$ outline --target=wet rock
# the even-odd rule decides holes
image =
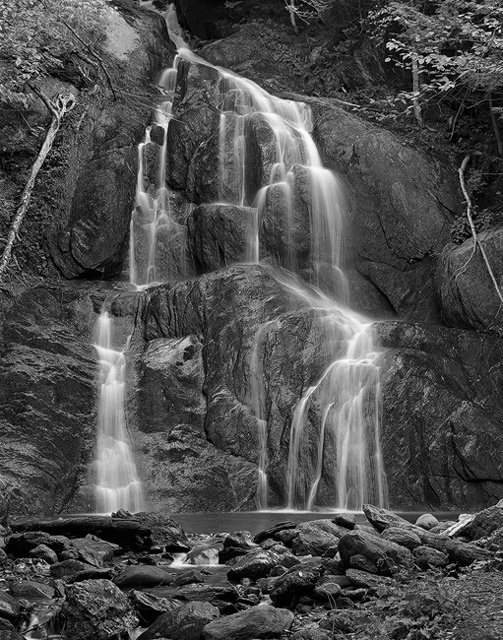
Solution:
[[[270,528],[260,532],[253,537],[253,542],[260,544],[264,541],[270,538],[275,539],[277,534],[282,531],[295,529],[297,527],[297,523],[288,521],[286,522],[279,523]]]
[[[177,587],[183,586],[189,584],[200,583],[204,583],[204,578],[203,574],[199,571],[195,569],[189,569],[178,573],[173,581],[172,586]]]
[[[150,532],[147,543],[149,547],[156,546],[161,546],[168,552],[180,553],[190,551],[190,545],[187,537],[181,525],[174,519],[162,512],[150,511],[134,513],[133,519],[141,523],[142,527],[147,528]]]
[[[85,538],[78,538],[71,541],[72,547],[78,550],[80,560],[90,565],[97,567],[102,567],[104,562],[111,560],[113,557],[120,549],[119,545],[107,542],[89,533]]]
[[[419,536],[412,531],[398,527],[389,527],[382,532],[381,537],[386,540],[390,541],[399,545],[407,548],[412,551],[416,547],[421,546],[421,540]]]
[[[337,547],[339,540],[348,530],[335,524],[329,520],[324,519],[303,523],[296,527],[297,535],[292,543],[292,549],[294,554],[299,555],[326,555],[330,554],[333,558],[337,552]]]
[[[250,532],[239,532],[227,535],[223,541],[223,547],[219,553],[219,563],[224,564],[229,560],[236,557],[245,555],[251,551],[255,546],[252,542]]]
[[[426,530],[430,530],[434,528],[440,524],[436,517],[431,514],[423,514],[418,517],[415,523],[417,527],[418,526]]]
[[[21,635],[21,634],[14,630],[8,630],[0,629],[0,640],[24,640],[25,636]]]
[[[237,582],[244,578],[248,578],[255,581],[260,578],[268,577],[272,569],[278,562],[278,558],[276,554],[262,550],[258,550],[246,554],[235,559],[234,563],[227,572],[228,579],[232,581]]]
[[[151,640],[162,637],[169,638],[172,640],[201,640],[203,629],[220,615],[219,609],[207,602],[192,602],[182,605],[173,611],[169,611],[159,616],[149,628],[138,637],[138,640]]]
[[[62,611],[65,621],[67,634],[75,640],[87,640],[92,637],[98,640],[103,640],[130,630],[137,626],[138,621],[130,604],[125,595],[111,582],[107,580],[90,580],[66,586],[66,599]]]
[[[138,410],[143,418],[146,433],[161,433],[168,434],[177,425],[187,423],[198,429],[203,430],[204,414],[206,403],[203,394],[204,371],[202,357],[202,345],[197,336],[188,336],[181,339],[159,339],[150,342],[142,358],[138,378],[139,389]]]
[[[313,592],[314,597],[320,600],[324,601],[333,602],[340,596],[342,592],[342,588],[340,584],[336,581],[332,580],[332,576],[324,576],[316,586]]]
[[[293,567],[275,581],[274,585],[270,593],[271,600],[277,606],[283,606],[291,608],[297,604],[299,598],[304,595],[312,595],[317,582],[322,573],[321,567],[305,567],[301,565]]]
[[[422,569],[426,569],[438,567],[445,567],[449,562],[449,558],[445,553],[427,546],[419,546],[413,549],[414,562]]]
[[[231,585],[222,586],[207,584],[202,585],[198,584],[189,584],[172,591],[173,597],[182,600],[194,602],[209,602],[218,608],[222,611],[228,608],[230,604],[236,603],[239,597],[237,589]]]
[[[46,545],[40,544],[34,548],[29,551],[30,558],[31,557],[39,558],[45,560],[49,564],[54,564],[58,562],[58,556],[55,551],[54,551]]]
[[[86,569],[82,571],[79,571],[70,577],[68,581],[70,583],[76,582],[80,582],[85,580],[102,579],[112,580],[114,573],[112,569],[98,568],[91,567],[93,568]]]
[[[346,570],[346,579],[354,586],[369,589],[376,589],[380,586],[385,585],[391,585],[393,582],[391,578],[383,576],[377,576],[367,572],[351,568]]]
[[[123,589],[127,587],[168,585],[173,584],[174,576],[168,573],[161,568],[156,566],[140,565],[133,565],[124,568],[119,575],[114,578],[114,584]]]
[[[497,530],[503,528],[503,507],[496,505],[483,510],[477,513],[474,518],[468,521],[456,534],[462,536],[470,540],[478,540],[491,534]]]
[[[172,599],[164,598],[144,591],[130,590],[128,596],[140,620],[141,624],[149,626],[161,615],[167,612],[172,612],[180,607],[181,603]]]
[[[67,577],[72,576],[78,572],[85,570],[91,570],[94,568],[92,566],[78,560],[69,559],[64,561],[53,564],[50,568],[50,574],[55,578],[63,578]]]
[[[46,584],[29,580],[22,581],[24,582],[11,583],[9,588],[10,592],[15,598],[36,599],[50,599],[54,597],[55,592],[54,588]]]
[[[344,527],[351,530],[354,529],[356,522],[356,516],[351,513],[339,513],[333,518],[332,522],[341,527]]]
[[[211,204],[198,206],[190,215],[188,219],[188,231],[189,247],[196,269],[196,273],[205,273],[217,270],[245,260],[251,251],[246,242],[254,221],[255,213],[254,209],[232,205]]]
[[[293,633],[291,637],[292,640],[332,640],[333,634],[327,630],[317,628],[313,627],[299,630]]]
[[[433,281],[434,262],[429,257],[432,251],[440,251],[450,240],[449,230],[451,215],[440,202],[456,212],[458,204],[458,187],[455,173],[442,163],[417,149],[406,146],[390,132],[364,122],[354,115],[334,105],[322,101],[308,99],[315,113],[313,135],[324,165],[341,173],[348,188],[348,207],[352,213],[347,217],[348,235],[352,240],[358,270],[378,288],[399,315],[422,322],[439,320],[439,312]],[[376,300],[368,296],[374,305]],[[369,312],[380,312],[375,308]]]
[[[17,620],[19,615],[20,609],[19,605],[16,599],[4,591],[0,591],[0,618],[6,619],[10,622],[15,623]]]
[[[209,623],[204,629],[203,636],[205,640],[245,640],[279,637],[284,631],[290,629],[293,621],[293,613],[285,609],[277,608],[267,605],[263,605],[230,615],[224,617]]]
[[[382,575],[391,575],[397,572],[403,567],[410,567],[412,563],[412,556],[409,550],[392,542],[368,534],[362,531],[356,531],[345,534],[339,541],[339,552],[344,566],[348,568],[355,567],[352,558],[359,555],[363,556],[376,567],[378,573]]]
[[[67,549],[70,544],[68,538],[57,536],[53,536],[48,533],[41,531],[29,531],[22,533],[14,533],[9,537],[5,548],[7,553],[17,557],[27,557],[34,548],[42,546],[45,547],[58,554]]]

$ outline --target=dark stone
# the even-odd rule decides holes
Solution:
[[[271,538],[275,539],[277,534],[281,531],[288,530],[296,529],[298,523],[288,521],[286,522],[279,523],[270,528],[260,532],[253,537],[253,542],[259,544],[266,540]]]
[[[169,638],[172,640],[201,640],[203,629],[220,615],[219,610],[208,602],[191,602],[186,604],[182,604],[179,608],[167,612],[158,617],[150,627],[138,637],[138,640],[151,640],[162,637]]]
[[[348,530],[335,524],[327,519],[322,519],[299,524],[296,528],[297,535],[292,544],[293,553],[297,555],[328,555],[335,556],[339,540]]]
[[[58,561],[58,557],[56,553],[50,548],[44,544],[40,544],[34,548],[29,551],[30,558],[31,557],[39,558],[45,560],[49,564],[54,564]]]
[[[272,569],[278,562],[278,557],[273,553],[261,550],[250,552],[243,556],[238,557],[234,564],[227,572],[228,579],[235,582],[239,582],[243,578],[248,578],[255,581],[260,578],[268,577]]]
[[[90,580],[66,586],[66,600],[61,611],[65,621],[65,633],[74,640],[88,640],[92,638],[99,640],[106,640],[112,636],[124,633],[137,627],[138,621],[128,600],[114,584],[107,580]]]
[[[436,272],[436,285],[442,311],[442,318],[451,326],[478,330],[503,337],[503,318],[500,298],[490,277],[480,249],[474,250],[474,242],[472,237],[459,246],[446,245],[441,255]],[[501,251],[503,247],[503,226],[477,233],[477,242],[484,250],[496,280],[499,284],[503,276],[500,259]]]
[[[50,574],[55,578],[61,578],[68,577],[72,576],[78,572],[85,570],[92,570],[93,567],[83,562],[76,560],[69,559],[64,561],[53,564],[50,568]]]
[[[20,608],[17,600],[7,593],[3,591],[0,591],[0,618],[8,620],[9,622],[16,623],[20,612]]]
[[[132,565],[124,568],[113,580],[114,584],[123,589],[127,587],[147,586],[168,585],[172,584],[174,580],[174,576],[168,573],[161,568],[156,566],[140,565]]]
[[[199,571],[195,569],[188,569],[177,574],[172,584],[175,588],[189,584],[200,583],[204,583],[204,578],[203,574]]]
[[[307,595],[312,595],[317,582],[322,572],[321,567],[305,567],[296,565],[290,569],[276,580],[270,594],[271,599],[275,606],[294,607],[297,603],[300,596]]]
[[[343,565],[348,568],[359,568],[352,563],[352,558],[356,556],[362,556],[369,561],[377,568],[377,572],[382,575],[391,575],[397,572],[404,567],[410,567],[412,563],[412,555],[409,550],[392,542],[373,536],[361,531],[356,531],[345,534],[339,541],[339,551]]]
[[[131,590],[128,595],[129,599],[134,607],[137,614],[140,620],[140,623],[149,626],[161,615],[169,611],[173,611],[181,606],[180,602],[171,599],[160,597],[148,592]]]
[[[261,605],[219,619],[211,622],[204,628],[203,636],[205,640],[245,640],[264,639],[278,637],[291,627],[294,615],[291,611],[266,605]]]
[[[255,213],[251,208],[219,204],[206,204],[198,207],[191,213],[188,219],[188,243],[192,258],[195,265],[196,272],[205,273],[218,270],[240,262],[244,262],[249,256],[249,248],[247,244],[247,238],[252,227]]]
[[[344,527],[351,530],[354,529],[356,522],[356,516],[351,513],[339,513],[333,518],[332,522],[340,527]]]
[[[390,541],[407,548],[412,551],[412,550],[421,545],[421,540],[415,532],[399,527],[389,527],[382,532],[381,537],[386,540]]]
[[[113,544],[100,539],[89,533],[85,538],[75,539],[71,541],[72,546],[78,550],[80,560],[90,565],[97,567],[102,567],[105,562],[111,560],[116,553],[121,549],[117,544]]]
[[[22,598],[31,600],[34,599],[50,599],[54,597],[55,592],[54,588],[48,585],[30,580],[24,580],[26,581],[11,583],[9,589],[12,595],[16,598]]]
[[[79,571],[70,577],[68,581],[70,583],[77,582],[81,582],[87,580],[101,579],[112,580],[114,573],[112,569],[98,568],[93,568],[95,567],[81,571]]]
[[[503,506],[492,506],[481,511],[475,515],[474,519],[467,523],[464,527],[460,529],[457,535],[461,535],[469,540],[477,540],[489,536],[497,530],[503,528]]]
[[[439,568],[446,567],[449,563],[449,558],[445,553],[427,546],[418,546],[413,549],[414,563],[422,569]]]

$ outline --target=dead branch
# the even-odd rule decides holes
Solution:
[[[30,175],[22,193],[20,203],[13,218],[5,246],[0,261],[0,279],[2,279],[11,259],[13,247],[15,242],[19,237],[19,231],[30,203],[31,196],[37,176],[46,158],[52,147],[55,138],[61,125],[61,121],[65,114],[71,110],[75,104],[75,97],[71,94],[64,96],[60,94],[53,102],[38,88],[32,87],[34,93],[41,98],[46,106],[52,114],[52,120],[45,137],[44,142],[32,167]]]
[[[474,252],[478,246],[490,277],[502,305],[503,303],[503,295],[497,281],[488,259],[487,255],[484,248],[479,241],[472,215],[473,205],[469,194],[466,187],[465,176],[466,168],[471,158],[471,154],[467,154],[458,170],[459,179],[462,192],[467,206],[466,209],[466,213],[473,239],[474,245]]]

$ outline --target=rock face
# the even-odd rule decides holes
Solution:
[[[3,489],[10,498],[10,506],[6,510],[52,513],[73,508],[86,510],[86,503],[83,495],[77,496],[78,489],[87,483],[87,472],[93,451],[96,396],[96,362],[91,343],[91,329],[96,318],[92,297],[87,290],[55,289],[39,286],[25,291],[14,303],[4,318],[0,364],[0,434],[3,443],[0,454]]]
[[[474,509],[478,506],[492,504],[501,492],[503,470],[496,452],[503,443],[500,427],[502,416],[499,387],[502,374],[501,342],[494,337],[467,331],[402,323],[386,322],[375,325],[383,351],[381,362],[384,406],[382,441],[388,481],[390,503],[405,510],[415,510],[426,504],[435,509],[456,508]]]

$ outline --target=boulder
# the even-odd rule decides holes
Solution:
[[[407,548],[412,551],[415,548],[421,546],[421,538],[413,531],[398,527],[391,526],[384,530],[380,536],[384,539]]]
[[[109,580],[90,580],[66,586],[66,600],[61,611],[65,621],[66,634],[76,640],[87,640],[92,637],[98,640],[106,640],[112,636],[121,634],[129,631],[138,625],[138,620],[126,596]]]
[[[414,562],[422,569],[439,568],[446,567],[449,563],[449,557],[441,551],[430,547],[421,545],[413,549]]]
[[[138,640],[150,640],[163,637],[173,640],[201,640],[203,629],[214,620],[218,618],[220,614],[219,609],[207,602],[191,602],[182,605],[178,608],[160,615],[145,632],[138,636]]]
[[[111,560],[120,549],[118,545],[100,539],[92,534],[88,534],[85,538],[78,538],[71,541],[71,546],[78,550],[80,560],[90,565],[97,567],[102,567],[105,562]]]
[[[219,553],[219,563],[224,564],[232,558],[245,555],[255,548],[255,546],[251,540],[251,536],[249,532],[244,531],[240,532],[232,533],[226,536],[223,541],[223,547]]]
[[[63,561],[52,564],[50,568],[50,572],[51,576],[55,578],[59,578],[72,577],[77,573],[86,570],[92,570],[94,567],[78,560],[69,559]]]
[[[55,589],[49,585],[31,580],[23,580],[25,581],[12,583],[9,588],[11,594],[16,598],[21,598],[30,600],[37,599],[52,599],[55,593]]]
[[[463,536],[469,540],[478,540],[487,537],[499,529],[503,528],[503,506],[496,505],[483,510],[476,514],[474,518],[469,521],[461,528],[457,531],[457,535]]]
[[[7,620],[12,623],[16,623],[19,616],[20,610],[19,604],[16,599],[4,591],[0,591],[0,618]]]
[[[124,568],[114,579],[114,584],[121,588],[143,586],[143,587],[165,585],[173,584],[174,576],[168,573],[159,567],[144,565],[132,565]]]
[[[269,605],[261,605],[213,621],[206,625],[203,634],[203,640],[253,640],[263,638],[273,638],[281,636],[285,630],[289,630],[293,621],[293,613],[285,609],[273,607]]]
[[[300,597],[305,596],[311,596],[323,571],[320,565],[316,566],[310,567],[296,565],[277,578],[270,593],[270,597],[275,606],[293,608],[297,604]]]
[[[443,250],[437,267],[435,281],[444,321],[451,326],[485,332],[503,337],[503,318],[500,298],[492,281],[480,249],[474,250],[474,242],[471,237],[459,246],[447,245]],[[500,258],[503,247],[503,226],[477,233],[477,241],[484,250],[497,282],[501,282],[503,275]]]
[[[342,562],[346,568],[358,568],[353,561],[354,557],[362,556],[371,563],[376,569],[375,573],[382,575],[392,575],[397,572],[402,568],[410,567],[412,564],[412,554],[408,549],[392,542],[374,536],[361,531],[355,531],[346,534],[339,540],[339,551]]]
[[[31,557],[39,558],[45,560],[49,564],[54,564],[58,562],[58,556],[55,551],[42,543],[34,548],[29,551],[30,558]]]
[[[129,592],[128,596],[139,618],[141,624],[145,626],[150,626],[161,615],[169,611],[173,611],[181,606],[181,602],[171,599],[160,597],[150,593],[133,589]]]
[[[417,518],[415,524],[426,530],[430,530],[438,526],[439,522],[436,517],[431,514],[423,514]]]
[[[235,559],[232,565],[227,572],[227,576],[230,581],[238,582],[244,578],[248,578],[254,581],[268,576],[273,568],[278,562],[278,556],[273,553],[260,549],[248,553]]]
[[[340,539],[348,530],[326,519],[322,519],[299,524],[296,528],[297,535],[292,543],[292,549],[293,553],[300,556],[305,555],[330,555],[333,557],[337,552],[337,546]]]

